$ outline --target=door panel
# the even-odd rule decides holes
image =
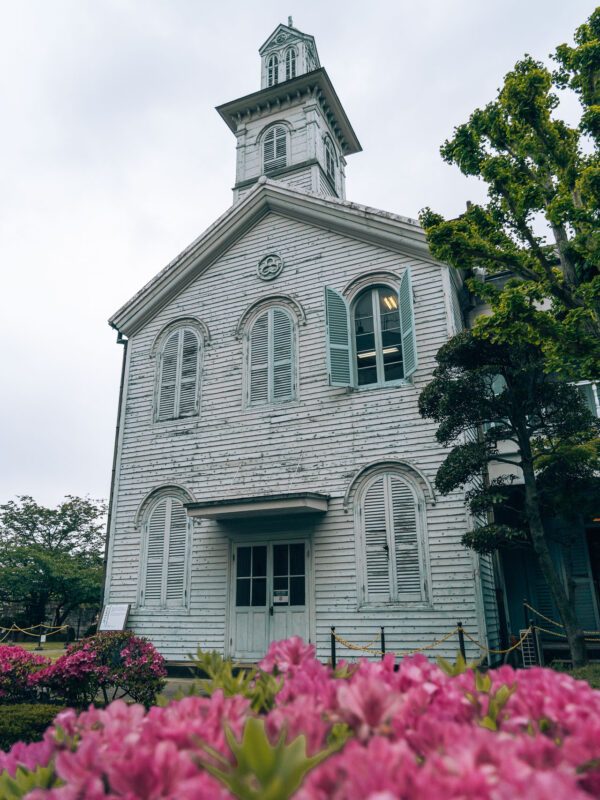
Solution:
[[[245,660],[258,660],[266,654],[270,642],[297,635],[308,641],[309,627],[309,608],[307,600],[307,578],[308,550],[306,541],[246,544],[234,545],[234,584],[232,588],[232,652],[234,657]]]

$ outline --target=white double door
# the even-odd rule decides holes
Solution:
[[[232,658],[247,661],[255,661],[265,656],[271,642],[298,635],[308,642],[309,629],[308,566],[310,562],[309,544],[307,540],[237,543],[233,545],[233,574],[231,599],[230,642]]]

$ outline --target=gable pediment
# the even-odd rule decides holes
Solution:
[[[150,281],[109,319],[109,324],[127,336],[131,336],[158,313],[164,306],[204,272],[268,214],[274,214],[292,219],[396,252],[417,257],[435,263],[428,250],[423,229],[414,220],[352,203],[316,196],[263,177],[241,202],[232,207]]]

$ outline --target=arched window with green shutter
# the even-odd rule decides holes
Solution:
[[[178,498],[163,495],[151,506],[143,524],[144,550],[144,562],[142,568],[142,579],[140,593],[141,606],[162,608],[175,607],[180,608],[187,605],[187,572],[189,541],[189,524],[186,511],[183,504]]]
[[[257,316],[251,324],[248,337],[248,404],[256,405],[286,401],[295,398],[295,331],[294,322],[290,314],[286,309],[278,307],[269,307]]]
[[[161,421],[196,415],[199,410],[199,391],[201,360],[201,341],[199,333],[191,327],[184,326],[171,331],[165,338],[159,352],[156,420]]]
[[[362,576],[360,590],[363,602],[370,605],[409,602],[422,602],[426,600],[426,574],[422,522],[418,495],[413,484],[402,475],[394,472],[379,472],[367,480],[358,494],[358,508],[357,521],[360,526],[360,539],[362,546]]]

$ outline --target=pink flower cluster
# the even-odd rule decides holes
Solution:
[[[48,664],[50,660],[27,651],[23,647],[13,646],[0,646],[0,702],[9,702],[28,698],[32,693],[32,687],[35,683],[38,671]]]
[[[472,671],[451,678],[421,655],[395,663],[391,655],[376,663],[363,661],[355,668],[335,674],[314,658],[314,649],[295,638],[273,645],[261,668],[285,673],[283,685],[265,719],[266,730],[274,743],[284,730],[289,741],[304,732],[309,754],[320,752],[343,729],[351,735],[344,746],[307,774],[295,800],[436,800],[451,798],[466,800],[540,800],[555,797],[583,800],[600,796],[600,694],[587,684],[547,669],[514,670],[508,666],[488,673],[492,685],[478,688]],[[145,712],[141,706],[116,701],[104,710],[91,709],[77,716],[73,710],[64,711],[54,722],[66,731],[66,739],[50,727],[42,744],[14,746],[10,754],[0,755],[0,766],[13,774],[18,762],[28,766],[52,763],[63,787],[31,791],[27,800],[123,799],[224,800],[233,796],[198,764],[198,755],[205,756],[202,741],[228,756],[224,727],[229,726],[239,739],[246,720],[254,714],[248,699],[215,691],[210,698],[190,697]],[[517,686],[497,715],[493,707],[502,686]]]

